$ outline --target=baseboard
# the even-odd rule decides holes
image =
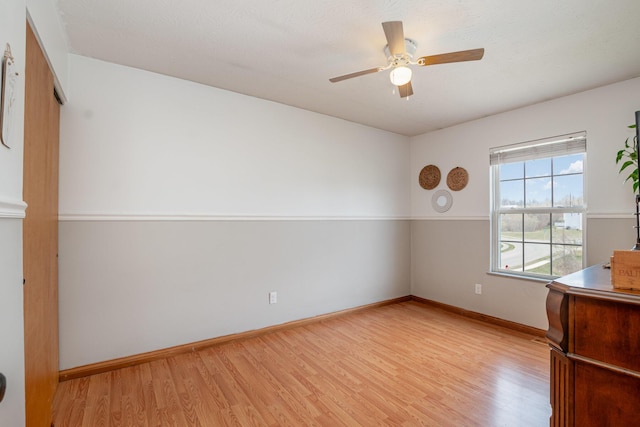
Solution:
[[[59,371],[59,381],[61,382],[137,365],[165,358],[196,351],[206,348],[238,340],[246,339],[288,329],[302,326],[324,320],[335,318],[343,315],[365,310],[408,301],[413,301],[463,316],[468,318],[536,336],[545,337],[546,331],[517,323],[471,311],[415,296],[405,296],[330,313],[294,321],[259,329],[210,339],[120,358]]]
[[[472,311],[430,300],[412,295],[411,300],[450,312],[472,319],[499,326],[520,332],[540,337],[545,337],[547,331],[529,326],[506,320]]]
[[[58,380],[61,382],[137,365],[165,358],[196,351],[206,348],[238,340],[246,339],[292,328],[298,327],[360,311],[408,301],[412,299],[411,295],[392,299],[330,313],[294,321],[259,329],[205,340],[125,357],[82,366],[60,371]]]

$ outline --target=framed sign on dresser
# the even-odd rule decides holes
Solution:
[[[555,427],[606,426],[629,426],[639,422],[640,394],[640,291],[614,289],[610,281],[610,270],[597,265],[549,282],[546,305],[549,327],[547,334],[551,351],[550,392],[552,411],[550,426]]]

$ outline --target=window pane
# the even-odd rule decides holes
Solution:
[[[524,217],[524,241],[527,242],[544,243],[548,244],[551,243],[550,220],[550,214],[526,214]]]
[[[575,155],[562,156],[553,158],[553,175],[559,175],[573,173],[583,173],[583,154],[573,154]]]
[[[522,271],[522,255],[523,245],[522,243],[506,242],[501,242],[500,255],[499,268],[504,270],[517,271]]]
[[[517,162],[515,163],[511,163],[501,164],[499,173],[500,175],[500,180],[520,179],[524,178],[524,162]]]
[[[532,160],[526,161],[525,165],[526,177],[528,178],[532,177],[536,177],[551,176],[551,158],[542,159]]]
[[[553,243],[560,243],[582,245],[582,213],[566,213],[554,215],[554,220],[552,236]]]
[[[516,180],[514,181],[508,181],[500,182],[500,186],[501,208],[507,208],[511,207],[514,208],[520,208],[524,207],[524,180]]]
[[[551,207],[551,179],[547,177],[545,178],[526,179],[526,201],[525,203],[526,207]]]
[[[511,240],[522,241],[523,239],[522,231],[523,215],[521,214],[500,214],[500,240]]]
[[[550,249],[550,245],[544,244],[528,243],[524,245],[524,253],[525,271],[529,271],[541,274],[549,275],[551,270],[550,261],[551,252]]]
[[[556,276],[561,276],[572,273],[581,269],[582,269],[582,247],[580,246],[566,245],[568,246],[560,245],[553,245],[553,269],[552,274]]]
[[[553,181],[554,193],[554,207],[566,207],[583,206],[583,175],[581,174],[575,175],[555,176]]]

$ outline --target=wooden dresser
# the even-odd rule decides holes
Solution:
[[[614,290],[610,283],[610,270],[597,265],[555,280],[547,285],[549,289],[546,304],[549,327],[547,334],[551,349],[551,399],[552,413],[550,425],[554,427],[615,426],[629,426],[640,425],[640,291]]]

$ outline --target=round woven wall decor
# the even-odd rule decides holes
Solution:
[[[468,180],[468,173],[464,168],[460,167],[456,167],[450,171],[447,176],[447,186],[453,191],[459,191],[466,187]]]
[[[421,171],[419,175],[419,183],[421,187],[427,190],[431,190],[438,186],[440,182],[441,178],[441,173],[438,167],[434,165],[429,165],[424,167]]]

